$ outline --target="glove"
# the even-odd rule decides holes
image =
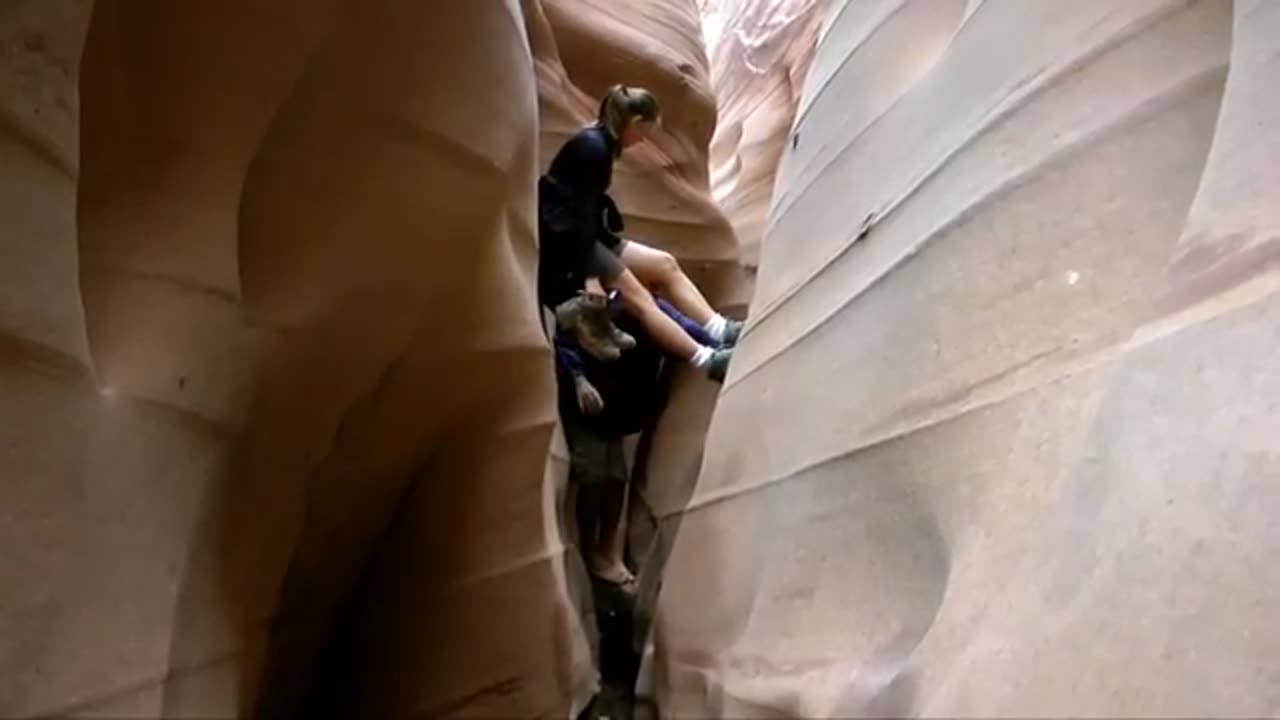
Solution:
[[[574,377],[574,386],[578,407],[584,415],[591,416],[599,415],[604,409],[604,403],[603,399],[595,387],[581,374]]]

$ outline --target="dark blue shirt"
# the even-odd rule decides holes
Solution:
[[[607,192],[611,184],[613,165],[619,149],[617,141],[601,125],[594,125],[580,131],[564,145],[554,158],[547,173],[549,177],[580,198],[597,198]]]
[[[614,233],[622,231],[622,218],[607,191],[611,183],[613,166],[619,147],[616,140],[601,126],[595,125],[581,130],[562,147],[553,160],[547,173],[539,182],[539,290],[544,304],[553,307],[580,290],[586,277],[585,268],[598,242],[615,249],[621,240]]]
[[[661,352],[637,334],[637,347],[622,354],[620,359],[612,361],[599,361],[580,349],[571,334],[562,332],[555,337],[555,348],[559,407],[562,420],[603,438],[614,438],[642,431],[659,411],[658,378],[662,360]],[[585,416],[578,407],[574,385],[574,375],[582,375],[594,386],[604,402],[604,411],[598,416]],[[639,332],[639,328],[629,326],[627,316],[617,318],[617,323],[634,333]]]
[[[657,413],[659,399],[654,395],[661,358],[658,350],[628,316],[618,315],[615,321],[628,329],[637,339],[638,347],[623,354],[621,359],[611,362],[599,362],[580,349],[572,334],[564,331],[558,332],[554,340],[559,402],[562,419],[606,437],[623,435],[641,431]],[[583,415],[577,405],[573,378],[578,375],[586,377],[597,389],[605,403],[605,411],[601,416],[589,417]],[[659,308],[676,322],[698,343],[713,347],[717,344],[702,327],[661,298],[656,298]]]

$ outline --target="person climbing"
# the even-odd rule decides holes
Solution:
[[[634,338],[602,319],[604,288],[617,289],[627,310],[658,346],[722,383],[742,325],[715,312],[672,255],[618,235],[623,229],[621,214],[608,194],[614,162],[624,150],[646,139],[661,120],[657,97],[643,88],[614,85],[601,100],[597,122],[577,133],[560,149],[539,184],[539,227],[540,237],[539,292],[543,304],[555,310],[559,325],[573,329],[583,349],[600,359],[610,359],[634,345]],[[659,308],[650,287],[703,328],[716,344],[699,343]]]
[[[624,562],[625,536],[624,509],[629,474],[623,447],[624,437],[642,431],[658,412],[656,385],[662,358],[634,317],[618,317],[618,322],[635,331],[637,346],[617,361],[602,361],[581,350],[574,332],[561,329],[554,338],[560,416],[570,455],[570,474],[582,556],[589,572],[600,580],[632,593],[636,579]],[[657,301],[661,311],[700,343],[711,347],[716,342],[702,327],[661,299]]]

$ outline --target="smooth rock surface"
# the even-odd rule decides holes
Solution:
[[[760,242],[766,225],[775,176],[785,148],[800,141],[790,133],[816,46],[822,16],[820,0],[700,0],[718,107],[718,120],[710,154],[714,196],[731,220],[745,265],[754,268],[758,263]]]
[[[534,302],[537,92],[521,11],[516,0],[431,4],[383,0],[292,1],[18,0],[0,8],[0,450],[0,540],[0,716],[130,717],[343,716],[567,716],[591,686],[588,651],[567,595],[546,456],[555,424],[550,359]]]
[[[849,0],[830,4],[795,129],[802,140],[782,158],[749,329],[713,420],[699,482],[675,544],[660,605],[658,664],[663,709],[672,717],[968,716],[973,717],[1271,716],[1280,713],[1280,590],[1278,505],[1280,501],[1280,253],[1280,177],[1280,6],[1273,2]],[[852,244],[864,216],[879,216],[867,239]]]
[[[632,235],[676,253],[718,304],[740,309],[748,297],[731,228],[711,196],[706,158],[716,110],[693,0],[659,0],[635,4],[501,1],[468,3],[97,0],[22,1],[0,12],[0,131],[5,239],[0,315],[5,362],[0,536],[8,541],[0,609],[0,714],[145,717],[341,715],[566,716],[584,703],[593,686],[586,642],[571,604],[556,516],[564,470],[563,452],[547,456],[554,425],[550,363],[533,296],[535,179],[555,148],[594,115],[597,96],[614,81],[649,86],[664,100],[665,131],[620,163],[615,187]],[[650,442],[655,473],[654,492],[688,496],[715,387],[685,371],[673,411]]]

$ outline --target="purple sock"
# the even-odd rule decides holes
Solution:
[[[696,342],[704,346],[715,348],[720,345],[703,327],[680,312],[663,298],[656,298],[656,302],[659,308],[679,325]]]

